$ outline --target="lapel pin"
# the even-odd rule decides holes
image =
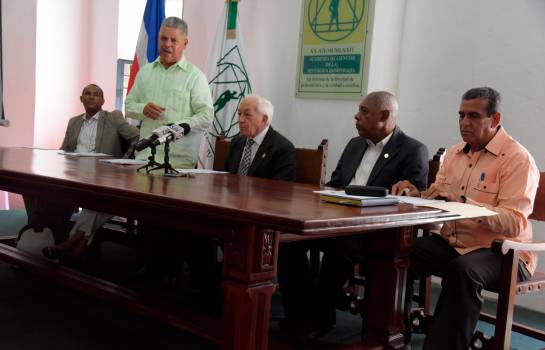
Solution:
[[[387,153],[385,153],[384,156],[384,158],[387,158],[385,159],[389,158],[389,154]]]
[[[262,158],[265,158],[266,157],[266,153],[263,153],[262,156]]]

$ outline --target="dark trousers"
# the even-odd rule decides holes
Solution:
[[[280,245],[278,264],[278,279],[286,317],[293,322],[305,324],[311,323],[315,325],[328,325],[335,324],[335,307],[337,298],[347,280],[353,273],[355,263],[359,260],[363,250],[363,239],[359,237],[347,237],[313,242],[293,242]],[[319,250],[324,253],[322,260],[318,285],[314,287],[307,252],[311,247]]]
[[[222,272],[221,264],[217,262],[217,241],[210,238],[179,232],[170,227],[153,225],[148,223],[143,223],[139,226],[142,233],[141,247],[145,261],[145,268],[151,273],[160,277],[175,281],[183,270],[184,261],[188,264],[191,274],[191,284],[193,288],[202,292],[204,297],[211,297],[222,300],[221,283]]]
[[[74,212],[75,206],[63,204],[55,201],[32,196],[24,195],[23,198],[28,218],[28,224],[37,231],[42,231],[45,226],[51,229],[57,244],[67,239],[70,228],[70,217]]]
[[[434,313],[434,317],[423,347],[424,350],[442,349],[447,350],[453,349],[467,350],[478,319],[483,302],[482,289],[495,290],[500,279],[501,257],[489,249],[481,249],[462,255],[449,245],[447,241],[440,236],[435,234],[431,236],[418,238],[413,245],[411,253],[411,272],[419,278],[424,278],[431,275],[442,277],[442,289]],[[519,265],[519,279],[526,279],[531,277],[521,261]],[[408,295],[412,295],[412,283],[408,283]]]

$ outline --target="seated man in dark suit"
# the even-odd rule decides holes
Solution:
[[[237,173],[244,176],[252,176],[273,179],[291,181],[295,180],[295,149],[292,143],[270,126],[273,115],[273,105],[267,100],[257,95],[249,95],[241,103],[238,110],[240,135],[234,138],[231,142],[225,165],[225,170],[231,173]]]
[[[232,139],[225,164],[225,170],[234,174],[279,180],[291,181],[295,180],[296,171],[295,148],[289,140],[273,129],[270,125],[273,116],[274,108],[271,102],[262,97],[255,95],[249,95],[241,103],[238,110],[240,135]],[[195,236],[191,238],[182,245],[187,248],[184,254],[192,273],[193,284],[203,292],[199,295],[209,304],[221,303],[221,265],[217,263],[217,245],[207,238]]]
[[[83,89],[80,99],[86,113],[71,118],[67,127],[65,136],[60,149],[67,152],[92,153],[104,153],[119,158],[130,152],[132,145],[138,141],[139,135],[138,129],[127,122],[120,111],[107,112],[101,109],[105,101],[102,89],[93,83]],[[64,241],[68,233],[69,220],[74,210],[73,206],[62,205],[56,201],[51,201],[31,196],[23,196],[28,216],[28,226],[37,231],[41,231],[45,228],[51,229],[57,243]],[[84,248],[84,244],[79,245]]]
[[[419,189],[426,189],[428,169],[428,152],[426,146],[404,134],[396,124],[398,105],[396,97],[389,92],[379,91],[368,94],[360,103],[355,125],[359,135],[349,141],[327,186],[343,188],[350,184],[378,186],[389,188],[400,180],[410,178]],[[318,288],[314,290],[307,255],[309,245],[304,242],[287,243],[280,247],[278,266],[278,276],[285,309],[286,318],[280,325],[283,330],[303,341],[318,337],[331,330],[335,323],[335,300],[353,271],[354,264],[365,251],[364,237],[355,236],[320,242],[319,248],[324,252]]]

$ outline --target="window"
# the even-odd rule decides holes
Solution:
[[[118,59],[117,64],[117,71],[116,94],[116,109],[122,111],[124,110],[124,104],[127,93],[128,84],[132,62],[131,60],[123,59]]]

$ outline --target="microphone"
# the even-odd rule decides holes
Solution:
[[[181,123],[179,124],[171,124],[166,126],[162,126],[158,128],[153,131],[151,136],[147,139],[143,139],[138,142],[135,147],[135,151],[141,151],[149,147],[156,146],[164,143],[167,141],[174,140],[174,141],[179,139],[190,132],[191,128],[187,123]]]

